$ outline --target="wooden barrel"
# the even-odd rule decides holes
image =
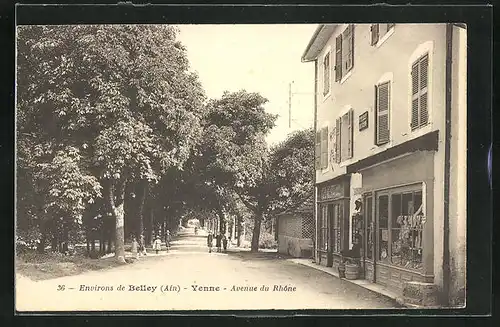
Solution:
[[[359,278],[359,266],[355,264],[346,264],[345,267],[345,273],[346,279],[354,280]]]

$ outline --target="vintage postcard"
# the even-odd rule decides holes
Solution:
[[[442,23],[411,24],[347,23],[338,24],[134,25],[18,25],[16,31],[16,258],[15,304],[17,311],[251,310],[465,308],[466,273],[467,25]]]

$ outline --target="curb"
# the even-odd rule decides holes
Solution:
[[[369,291],[385,297],[394,301],[400,306],[404,308],[415,308],[419,309],[420,307],[411,306],[403,302],[403,298],[391,293],[387,292],[382,292],[378,290],[374,289],[380,287],[373,283],[367,284],[364,282],[365,280],[360,279],[356,280],[352,280],[344,278],[340,278],[336,272],[332,269],[328,269],[327,267],[320,266],[314,263],[308,261],[308,262],[298,259],[285,259],[289,261],[326,273],[341,280],[349,282],[351,284],[356,285]],[[369,285],[372,287],[367,287]]]

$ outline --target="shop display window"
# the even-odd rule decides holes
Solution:
[[[411,269],[422,269],[422,254],[423,250],[422,243],[423,225],[425,222],[425,213],[423,212],[422,193],[421,191],[401,193],[391,195],[391,263],[398,266]]]

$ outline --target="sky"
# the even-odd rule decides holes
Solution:
[[[292,25],[276,24],[274,25],[179,25],[180,33],[178,38],[186,47],[191,69],[197,72],[208,97],[215,98],[221,97],[224,91],[237,91],[243,89],[249,92],[258,92],[270,101],[264,106],[267,112],[279,115],[275,127],[268,136],[267,141],[271,144],[284,140],[289,132],[313,126],[314,109],[314,63],[301,63],[301,57],[317,26],[313,24],[296,24]],[[292,92],[291,101],[291,128],[289,128],[289,91],[290,83]]]

